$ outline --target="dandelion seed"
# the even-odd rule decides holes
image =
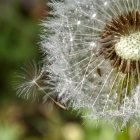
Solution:
[[[49,74],[44,69],[44,67],[41,67],[34,62],[36,61],[31,61],[33,62],[30,62],[23,67],[21,72],[19,73],[22,73],[18,75],[16,81],[16,85],[17,95],[26,99],[31,99],[33,101],[37,100],[43,97],[44,99],[43,103],[44,102],[45,102],[49,99],[58,106],[63,109],[66,109],[66,107],[62,104],[57,101],[55,101],[54,96],[55,94],[53,89],[55,82],[53,81],[49,78]]]
[[[50,79],[55,82],[55,86],[52,88],[59,98],[61,102],[74,109],[79,110],[87,109],[89,113],[86,117],[98,119],[103,118],[107,121],[113,120],[113,125],[119,127],[120,122],[122,122],[120,127],[124,127],[128,121],[132,122],[132,125],[136,123],[140,117],[140,105],[138,104],[140,101],[140,83],[140,11],[140,4],[139,0],[106,0],[108,1],[100,0],[66,0],[63,2],[57,2],[53,0],[49,5],[54,8],[52,12],[55,17],[44,21],[43,24],[44,29],[50,30],[52,33],[49,37],[44,35],[42,37],[42,47],[46,55],[50,65],[46,65],[45,70],[50,73]],[[34,80],[30,83],[31,87],[35,82]]]
[[[21,96],[24,98],[34,100],[38,99],[39,94],[43,94],[42,95],[44,94],[40,92],[44,88],[45,91],[45,87],[42,87],[45,85],[45,81],[43,80],[48,80],[44,74],[43,70],[40,66],[36,64],[37,63],[33,61],[31,62],[30,62],[23,67],[22,67],[20,72],[17,76],[16,83],[17,81],[16,87],[17,91],[17,95],[20,97]]]
[[[23,98],[35,100],[36,98],[36,96],[40,95],[36,93],[40,92],[39,91],[38,87],[36,86],[38,85],[40,80],[42,76],[42,72],[41,67],[37,66],[35,62],[33,61],[34,62],[29,62],[28,64],[23,67],[22,66],[20,73],[17,75],[16,80],[17,85],[16,83],[17,94],[18,96],[22,96]]]

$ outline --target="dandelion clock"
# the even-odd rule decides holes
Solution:
[[[42,90],[46,88],[49,89],[48,92],[44,92],[44,99],[56,97],[65,107],[80,111],[86,110],[86,113],[82,115],[90,119],[103,119],[112,123],[116,126],[124,127],[129,121],[132,126],[139,127],[140,109],[140,41],[140,0],[69,0],[59,1],[52,0],[49,4],[51,10],[48,18],[43,21],[42,26],[44,30],[41,36],[41,48],[46,56],[44,64],[39,73],[33,81],[30,87],[28,86],[19,92],[21,94],[28,93],[33,86],[36,86]],[[39,82],[40,78],[47,75],[48,79],[42,81],[47,85],[42,88],[41,82]],[[25,83],[21,86],[24,87]],[[38,82],[37,84],[33,84]]]

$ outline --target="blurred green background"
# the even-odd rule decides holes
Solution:
[[[47,1],[43,0],[0,0],[0,140],[139,140],[138,133],[132,128],[125,129],[121,132],[115,132],[112,128],[101,123],[92,122],[87,120],[84,120],[78,116],[76,112],[70,111],[66,111],[61,109],[50,102],[45,103],[41,103],[37,102],[33,103],[18,98],[13,88],[12,82],[13,80],[13,76],[23,63],[29,60],[33,59],[37,59],[41,57],[39,51],[39,35],[41,31],[39,24],[42,18],[47,15]]]

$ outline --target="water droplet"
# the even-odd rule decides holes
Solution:
[[[80,25],[81,23],[81,21],[77,21],[77,25]]]
[[[104,6],[107,6],[108,2],[106,0],[104,3]]]
[[[96,43],[95,42],[91,42],[90,45],[90,47],[91,49],[95,47],[96,45]]]
[[[97,14],[95,12],[92,16],[92,18],[95,18]]]

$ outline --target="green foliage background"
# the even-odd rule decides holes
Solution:
[[[56,106],[52,103],[48,102],[44,104],[38,102],[32,103],[28,101],[24,101],[17,97],[12,85],[13,77],[16,71],[20,69],[20,66],[27,61],[33,59],[37,59],[40,57],[39,52],[39,34],[41,30],[39,27],[39,24],[43,16],[47,14],[47,8],[45,0],[0,0],[0,140],[139,140],[138,133],[132,128],[124,129],[123,132],[116,132],[109,126],[107,126],[102,123],[92,122],[89,120],[84,120],[79,117],[75,112],[71,111],[65,111]]]

